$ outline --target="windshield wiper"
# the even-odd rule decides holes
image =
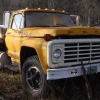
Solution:
[[[57,24],[54,26],[58,26],[56,27],[61,26],[66,26],[68,25],[61,24]]]
[[[31,26],[26,26],[29,27],[53,27],[49,25],[33,25]]]

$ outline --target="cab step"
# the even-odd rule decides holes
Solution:
[[[19,71],[18,67],[11,65],[4,65],[4,69],[7,69],[16,73],[20,72]]]

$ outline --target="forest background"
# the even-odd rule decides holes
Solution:
[[[89,25],[98,23],[100,20],[100,0],[0,0],[0,15],[1,15],[0,17],[1,21],[0,19],[0,24],[3,24],[3,12],[6,11],[12,11],[26,8],[27,7],[33,8],[37,8],[41,7],[42,9],[47,8],[51,9],[53,8],[57,10],[65,10],[70,14],[75,14],[80,16],[80,25]]]

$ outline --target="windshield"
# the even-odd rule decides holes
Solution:
[[[48,12],[26,12],[25,15],[25,21],[26,19],[25,23],[26,25],[24,26],[28,27],[32,27],[35,26],[33,27],[38,26],[40,27],[45,26],[53,27],[64,26],[74,26],[74,24],[69,14],[56,13]]]

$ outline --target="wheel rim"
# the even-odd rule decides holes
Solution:
[[[38,90],[40,88],[41,82],[41,77],[39,69],[37,67],[33,66],[34,67],[30,67],[27,72],[26,77],[27,82],[30,88],[36,90]]]

